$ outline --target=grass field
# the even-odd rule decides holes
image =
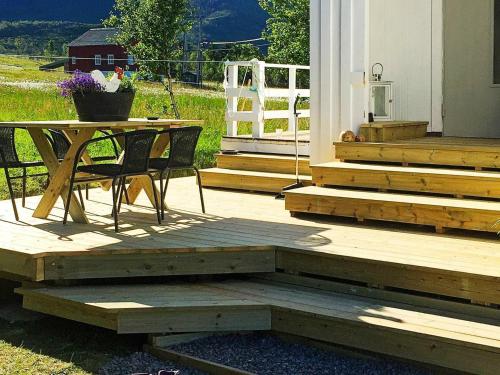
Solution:
[[[62,72],[39,72],[38,67],[42,62],[23,59],[0,56],[0,121],[43,120],[76,119],[77,115],[71,101],[61,97],[55,85],[56,82],[68,76]],[[204,129],[199,144],[196,155],[196,163],[198,167],[203,168],[214,166],[215,161],[215,153],[220,149],[220,141],[226,129],[225,120],[225,100],[222,92],[215,89],[209,90],[202,90],[178,86],[176,90],[176,99],[182,118],[189,119],[200,119],[205,121]],[[173,117],[172,113],[165,113],[165,109],[170,110],[168,97],[160,84],[141,82],[139,88],[132,111],[131,117],[144,117],[151,115],[166,117]],[[16,136],[19,154],[22,160],[39,160],[39,156],[26,131],[18,130]],[[39,194],[44,185],[41,178],[28,182],[28,194]],[[277,128],[283,128],[287,125],[282,120],[274,120],[266,124],[266,131],[273,131]],[[0,173],[0,199],[7,199],[7,189],[3,173]],[[287,103],[278,101],[266,102],[267,109],[287,109]],[[111,154],[112,148],[108,145],[90,153]],[[247,134],[251,132],[251,124],[242,124],[239,129],[240,134]],[[244,109],[249,110],[251,103],[247,102]]]

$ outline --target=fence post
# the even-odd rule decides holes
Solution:
[[[265,62],[259,61],[252,65],[252,83],[257,92],[252,101],[253,105],[252,111],[254,116],[253,123],[253,128],[252,132],[253,138],[263,138],[264,134],[264,127],[265,98]]]
[[[295,123],[294,106],[296,98],[297,92],[296,94],[297,86],[297,70],[294,66],[289,69],[289,86],[288,109],[289,113],[288,120],[288,132],[295,132]]]
[[[238,132],[238,122],[235,117],[238,110],[238,96],[228,96],[228,102],[226,115],[227,131],[227,136],[232,137],[236,137]],[[238,65],[227,65],[228,73],[228,88],[238,88],[238,73],[239,69]]]

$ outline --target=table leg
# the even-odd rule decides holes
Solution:
[[[151,203],[155,206],[154,194],[149,177],[145,176],[140,176],[132,180],[128,189],[127,190],[130,202],[133,204],[137,199],[142,190],[145,191]],[[151,158],[156,158],[161,157],[169,145],[170,143],[170,138],[168,134],[162,134],[156,141],[154,145],[151,152]],[[159,192],[157,189],[158,196],[161,196]]]
[[[80,131],[74,141],[71,145],[63,161],[59,164],[50,144],[44,134],[42,129],[29,129],[30,134],[42,158],[48,169],[51,178],[50,183],[36,209],[33,216],[37,218],[47,218],[60,196],[66,201],[68,194],[68,183],[78,148],[86,141],[92,138],[97,129],[93,128],[87,128]],[[88,223],[88,220],[76,196],[73,193],[70,206],[70,214],[74,221],[80,223]]]

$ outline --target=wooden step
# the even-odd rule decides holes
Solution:
[[[241,170],[287,174],[295,174],[295,170],[296,166],[294,157],[290,156],[263,154],[257,154],[242,153],[235,155],[217,154],[217,167],[223,169]],[[309,165],[309,158],[299,157],[299,174],[304,175],[310,175],[311,171]]]
[[[332,162],[318,165],[312,167],[313,177],[313,182],[318,185],[325,185],[368,188],[390,190],[447,194],[457,196],[467,196],[493,198],[500,198],[500,172],[481,172],[450,169],[433,168],[403,167],[399,166]]]
[[[470,143],[453,143],[445,139],[437,138],[434,142],[426,141],[426,138],[422,138],[423,141],[416,140],[412,142],[396,141],[396,143],[335,143],[335,153],[336,159],[347,161],[367,161],[372,162],[422,164],[483,168],[500,168],[500,155],[498,146],[491,146],[485,143],[470,141]]]
[[[209,187],[260,192],[278,193],[285,187],[295,183],[296,181],[295,176],[291,174],[286,174],[262,172],[239,170],[235,170],[216,168],[201,170],[202,184],[205,187]],[[300,180],[310,185],[312,180],[311,176],[300,176]]]
[[[364,137],[369,142],[389,142],[404,139],[411,139],[425,137],[427,133],[427,129],[429,124],[428,122],[406,121],[390,121],[386,122],[377,122],[362,124],[360,130],[360,135]]]
[[[488,232],[498,232],[499,228],[498,223],[500,216],[500,203],[474,200],[386,193],[333,189],[316,187],[304,187],[286,193],[286,209],[292,213],[308,213],[347,217],[354,217],[361,221],[366,220],[378,220],[418,224],[435,226],[437,230],[441,231],[445,228],[455,228]]]
[[[224,136],[221,142],[221,150],[236,150],[240,152],[257,153],[284,155],[295,155],[295,139],[289,134],[285,134],[281,137],[272,134],[268,134],[262,138],[255,138],[250,135],[246,136],[238,136],[234,137]],[[309,132],[305,131],[301,131],[299,134],[299,155],[304,156],[310,156],[310,151]]]
[[[121,333],[210,332],[238,330],[270,330],[371,351],[478,374],[496,374],[500,365],[500,330],[498,320],[412,304],[410,299],[405,304],[262,279],[250,279],[198,283],[171,283],[159,285],[98,286],[36,289],[22,288],[17,291],[24,296],[24,306],[29,309],[116,330]]]
[[[219,289],[203,285],[194,285],[187,283],[170,283],[166,284],[61,287],[51,287],[36,289],[24,288],[16,289],[17,293],[23,295],[23,308],[114,330],[121,334],[152,333],[200,332],[263,330],[271,330],[271,318],[268,304],[249,300],[247,296],[236,293],[221,293]]]

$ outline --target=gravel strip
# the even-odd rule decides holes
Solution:
[[[156,375],[161,370],[178,370],[180,375],[205,375],[205,373],[194,369],[183,368],[178,366],[175,364],[161,361],[155,357],[147,353],[135,353],[126,357],[118,357],[113,359],[102,367],[99,371],[99,375],[129,375],[137,373],[147,373]]]
[[[262,375],[287,375],[294,374],[299,375],[313,374],[318,375],[322,374],[335,375],[358,375],[362,374],[371,375],[403,375],[422,375],[433,374],[430,370],[424,369],[394,360],[385,358],[366,359],[333,352],[301,344],[289,343],[273,335],[265,334],[214,336],[201,339],[189,343],[176,345],[169,348],[175,351]],[[188,374],[181,371],[180,375]]]

